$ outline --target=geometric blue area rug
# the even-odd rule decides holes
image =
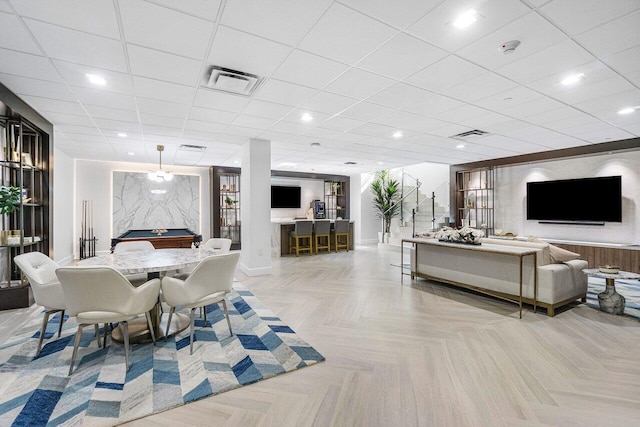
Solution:
[[[114,425],[162,411],[320,362],[325,358],[297,335],[247,290],[235,282],[228,307],[234,335],[230,336],[223,312],[216,303],[207,307],[207,322],[196,318],[193,356],[189,351],[189,329],[156,344],[137,344],[130,347],[130,371],[126,373],[123,345],[108,340],[107,349],[98,349],[93,329],[85,327],[73,375],[67,377],[76,328],[75,318],[68,319],[65,315],[62,338],[57,338],[59,315],[50,322],[45,337],[45,344],[38,359],[34,359],[43,314],[36,314],[26,327],[18,331],[6,342],[0,344],[0,425],[32,426],[47,425]]]
[[[616,292],[625,297],[625,305],[624,316],[630,317],[640,321],[640,281],[636,280],[616,280],[615,283]],[[598,294],[604,291],[606,287],[605,279],[589,277],[588,282],[587,305],[595,309],[599,310]]]

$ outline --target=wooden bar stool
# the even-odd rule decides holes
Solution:
[[[349,220],[336,220],[334,226],[334,246],[337,253],[341,248],[346,248],[347,252],[349,251],[350,242],[349,241]],[[344,240],[340,239],[344,238]]]
[[[314,233],[315,239],[315,243],[316,255],[320,249],[326,249],[329,254],[330,252],[330,243],[331,239],[330,236],[331,224],[330,220],[317,220],[315,223],[315,229]],[[320,241],[327,243],[321,245]]]
[[[311,256],[312,254],[312,243],[313,221],[308,221],[304,220],[302,221],[296,221],[295,225],[295,229],[289,233],[289,243],[290,249],[289,253],[292,254],[294,247],[293,243],[295,240],[295,246],[296,256],[299,256],[299,252],[308,251]],[[301,240],[306,241],[307,245],[303,246],[299,245]]]

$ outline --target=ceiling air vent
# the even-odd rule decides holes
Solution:
[[[489,133],[485,131],[475,129],[470,131],[464,132],[452,136],[449,138],[460,139],[472,139],[488,135]]]
[[[194,145],[184,144],[183,144],[179,146],[180,151],[181,150],[190,151],[201,152],[206,151],[206,147],[204,146]]]
[[[262,81],[261,77],[251,74],[246,73],[217,66],[212,66],[205,77],[206,81],[203,82],[203,86],[207,88],[234,94],[245,96],[250,96],[258,87]]]

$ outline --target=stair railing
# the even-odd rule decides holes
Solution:
[[[418,179],[414,177],[403,169],[401,176],[401,193],[404,201],[404,185],[405,175],[412,179],[416,182],[414,190],[410,191],[408,194],[410,194],[414,191],[416,192],[416,210],[419,203],[419,191],[415,191],[419,189],[422,183]],[[404,224],[404,208],[402,204],[400,207],[400,215],[401,223]]]
[[[384,211],[382,213],[381,217],[382,229],[382,243],[384,243],[385,225],[385,214],[391,210],[400,203],[401,213],[402,211],[402,204],[404,200],[408,197],[414,192],[416,192],[416,194],[419,194],[419,188],[420,184],[418,180],[417,186],[411,190],[405,195],[402,195],[400,199],[391,205]]]

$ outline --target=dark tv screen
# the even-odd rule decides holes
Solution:
[[[527,182],[527,219],[532,220],[565,221],[622,222],[622,205],[621,176],[603,177],[537,182]]]
[[[271,208],[300,208],[301,200],[301,187],[281,186],[271,186]]]

